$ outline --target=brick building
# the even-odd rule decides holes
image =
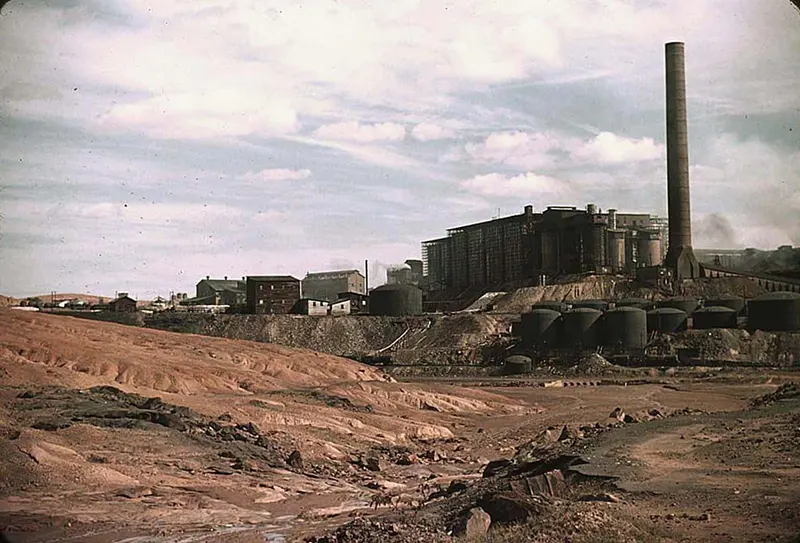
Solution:
[[[288,314],[301,297],[300,280],[291,276],[246,276],[246,302],[248,312],[254,314]]]
[[[349,292],[366,295],[366,280],[360,271],[353,269],[351,270],[343,270],[322,272],[308,273],[302,282],[302,293],[303,297],[310,298],[332,302],[337,300],[340,293]]]

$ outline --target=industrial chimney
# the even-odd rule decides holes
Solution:
[[[665,45],[666,67],[666,119],[669,239],[665,265],[674,270],[676,280],[691,279],[700,277],[700,267],[693,253],[691,235],[690,191],[687,126],[684,42],[672,42]]]

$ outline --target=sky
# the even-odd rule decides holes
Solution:
[[[324,0],[299,3],[262,0],[11,0],[0,13],[0,294],[23,296],[59,291],[108,295],[124,290],[143,300],[174,291],[192,293],[202,277],[291,274],[301,278],[309,271],[360,267],[370,259],[370,285],[384,283],[386,267],[420,255],[420,241],[442,237],[447,228],[521,212],[527,203],[540,211],[551,205],[587,205],[666,216],[664,105],[664,43],[684,40],[686,53],[694,247],[767,248],[800,243],[800,12],[784,0],[617,0],[441,1]]]

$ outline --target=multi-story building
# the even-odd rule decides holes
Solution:
[[[304,297],[332,302],[338,299],[340,293],[352,292],[358,294],[366,295],[366,280],[360,271],[353,269],[351,270],[330,271],[324,272],[308,273],[302,282],[302,292]]]
[[[300,280],[291,276],[246,276],[246,300],[248,312],[254,314],[288,314],[301,297]]]
[[[505,283],[584,272],[626,271],[636,267],[657,265],[662,259],[660,224],[657,219],[646,214],[621,214],[612,209],[604,213],[591,203],[585,210],[574,207],[548,207],[543,213],[534,213],[532,206],[526,206],[523,213],[493,220],[449,229],[446,237],[422,242],[424,284],[431,290],[462,289],[478,286],[501,285]]]

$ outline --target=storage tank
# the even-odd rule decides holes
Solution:
[[[626,234],[624,230],[614,230],[610,229],[607,231],[608,247],[608,265],[615,271],[620,271],[625,269],[626,265],[626,255],[625,240]]]
[[[772,292],[747,301],[747,309],[749,320],[748,328],[752,330],[777,331],[795,331],[800,330],[800,294],[788,292]]]
[[[530,373],[532,369],[532,361],[529,357],[521,355],[513,355],[506,358],[503,368],[504,375],[512,375]]]
[[[662,308],[673,308],[681,310],[687,314],[691,314],[698,308],[700,304],[697,298],[685,296],[686,297],[673,297],[659,302],[658,306]]]
[[[637,262],[639,267],[658,266],[661,262],[661,239],[659,230],[651,229],[646,230],[639,230],[637,233],[636,246],[637,244]]]
[[[724,328],[737,328],[737,312],[733,309],[726,307],[714,306],[710,306],[699,309],[692,314],[693,328],[699,330],[703,329]]]
[[[542,301],[534,303],[531,307],[531,309],[547,309],[561,313],[566,312],[566,303],[560,301],[552,300]]]
[[[522,315],[522,346],[527,349],[538,348],[551,348],[555,346],[557,342],[559,329],[562,313],[548,309],[534,309],[529,312]]]
[[[648,333],[653,333],[666,334],[679,332],[687,329],[687,324],[688,314],[680,309],[668,307],[662,307],[647,312],[647,323]]]
[[[575,300],[571,302],[573,309],[584,308],[589,308],[594,309],[600,311],[605,311],[609,308],[609,303],[603,300],[593,299],[595,300]]]
[[[642,309],[630,306],[624,306],[612,309],[606,312],[603,319],[603,344],[612,347],[628,349],[643,349],[647,343],[647,313]]]
[[[654,307],[655,303],[650,300],[639,298],[627,298],[619,300],[615,303],[615,307],[619,308],[622,307],[631,307],[648,310]]]
[[[703,304],[707,307],[715,306],[722,307],[728,307],[735,310],[739,314],[741,315],[745,313],[746,303],[743,298],[733,295],[720,295],[705,300]]]
[[[583,349],[593,349],[599,344],[600,334],[599,332],[600,320],[603,314],[601,311],[591,308],[577,308],[567,312],[562,315],[562,338],[561,345],[566,348]]]
[[[393,284],[391,285],[383,285],[372,290],[369,295],[369,306],[371,315],[386,316],[406,316],[422,314],[422,290],[418,287],[413,285],[399,284]]]

